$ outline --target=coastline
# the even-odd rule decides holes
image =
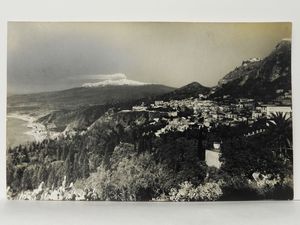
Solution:
[[[24,133],[31,136],[32,136],[36,142],[40,142],[47,138],[48,136],[48,134],[46,128],[43,124],[39,123],[36,122],[36,118],[33,117],[28,115],[22,114],[10,113],[12,114],[7,114],[6,118],[14,118],[26,121],[27,125],[25,126],[31,130]]]

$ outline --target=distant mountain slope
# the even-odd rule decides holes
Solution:
[[[197,82],[193,82],[191,83],[186,85],[173,91],[162,95],[157,97],[157,98],[161,98],[161,100],[169,100],[174,99],[178,100],[186,98],[194,97],[198,97],[200,93],[201,94],[207,94],[209,91],[211,89],[202,85]]]
[[[288,40],[282,40],[276,47],[267,57],[261,60],[256,58],[245,61],[238,67],[229,73],[222,79],[219,81],[218,86],[215,91],[211,96],[214,97],[220,97],[224,95],[230,95],[233,97],[245,97],[263,100],[271,100],[276,98],[282,92],[291,90],[291,42]]]
[[[58,110],[51,112],[48,114],[38,119],[37,122],[41,123],[47,126],[48,129],[52,131],[56,131],[60,132],[64,131],[68,126],[69,129],[76,130],[83,130],[90,126],[93,122],[103,115],[110,107],[109,105],[96,105],[94,106],[84,107],[74,110]]]
[[[114,86],[114,85],[94,87],[81,87],[60,91],[40,93],[21,95],[8,96],[8,107],[27,106],[36,106],[48,109],[48,108],[57,109],[76,108],[81,106],[113,104],[145,98],[164,94],[174,90],[174,88],[169,87],[162,85],[151,84],[147,85],[137,86],[122,85]]]
[[[86,87],[98,87],[103,86],[101,87],[108,86],[120,86],[124,85],[135,86],[147,85],[147,84],[142,82],[126,79],[128,78],[122,78],[124,79],[112,80],[110,79],[98,82],[90,83],[86,83],[81,86]]]

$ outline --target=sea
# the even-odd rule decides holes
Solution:
[[[7,126],[6,124],[7,129],[6,138],[7,148],[12,147],[29,142],[34,141],[34,137],[32,135],[25,133],[32,130],[31,129],[27,127],[28,122],[19,118],[13,117],[7,117]]]

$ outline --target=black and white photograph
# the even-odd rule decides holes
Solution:
[[[10,200],[117,201],[178,202],[207,201],[292,200],[294,195],[293,180],[293,117],[291,78],[292,23],[288,22],[92,22],[16,22],[7,23],[7,91],[6,124],[6,196]]]

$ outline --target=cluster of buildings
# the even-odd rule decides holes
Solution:
[[[254,99],[243,98],[237,99],[230,99],[230,96],[223,96],[223,101],[213,101],[207,99],[201,95],[199,98],[189,98],[180,100],[160,101],[156,101],[148,105],[143,104],[132,107],[131,111],[137,111],[160,112],[161,118],[154,118],[152,124],[158,123],[161,119],[165,121],[166,125],[155,132],[156,137],[165,133],[175,131],[183,132],[191,126],[196,127],[206,126],[208,130],[214,125],[222,125],[235,126],[242,122],[246,122],[250,125],[260,118],[269,118],[274,114],[281,113],[285,115],[287,119],[292,117],[292,113],[291,100],[286,104],[283,102],[278,102],[267,104],[255,101]],[[220,168],[221,164],[220,160],[221,150],[220,143],[214,143],[211,149],[206,150],[205,157],[206,164],[213,167]],[[260,129],[244,135],[249,136],[264,132],[264,129]],[[289,99],[290,97],[290,93],[284,93],[282,100]]]
[[[273,114],[282,113],[286,115],[286,118],[292,118],[292,109],[291,105],[285,105],[265,104],[258,102],[253,99],[243,98],[233,101],[227,101],[224,95],[224,101],[220,102],[204,99],[202,97],[196,98],[189,98],[181,100],[157,101],[147,106],[143,104],[132,107],[132,111],[153,111],[162,112],[169,124],[161,131],[157,133],[160,134],[169,131],[175,131],[173,130],[183,131],[191,125],[196,126],[194,125],[204,126],[209,129],[214,125],[221,125],[234,126],[242,122],[247,122],[248,124],[252,124],[260,118],[270,118]],[[193,113],[182,116],[182,112],[184,112],[188,110]],[[196,119],[203,118],[200,122]]]

